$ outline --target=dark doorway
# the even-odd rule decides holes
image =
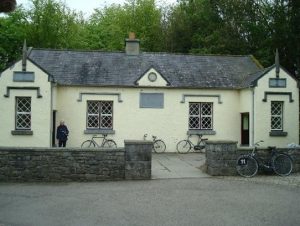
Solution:
[[[52,147],[55,147],[56,146],[55,141],[56,143],[56,112],[54,109],[52,117],[53,126],[52,131]]]
[[[241,145],[248,146],[249,144],[249,113],[241,113]]]

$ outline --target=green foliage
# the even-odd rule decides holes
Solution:
[[[112,5],[101,10],[99,9],[92,15],[87,27],[87,34],[86,38],[90,48],[110,50],[124,50],[124,40],[128,35],[129,32],[135,32],[141,40],[143,48],[148,51],[160,51],[162,37],[161,32],[161,15],[160,10],[156,8],[154,0],[128,0],[123,6],[117,5]]]
[[[50,48],[74,48],[81,47],[79,34],[82,27],[82,20],[76,12],[72,11],[62,3],[51,0],[32,0],[33,5],[28,14],[28,20],[30,21],[30,25],[27,30],[27,36],[30,44],[35,47]]]
[[[23,8],[18,8],[12,13],[6,17],[0,17],[0,70],[6,67],[16,60],[20,56],[22,49],[24,38],[26,38],[26,29],[27,25],[26,14]]]
[[[134,32],[141,41],[142,51],[160,51],[203,54],[253,54],[265,67],[274,64],[274,56],[275,48],[279,49],[281,64],[293,74],[300,71],[300,0],[178,0],[178,4],[171,6],[157,6],[155,0],[128,0],[122,5],[113,4],[100,9],[96,9],[89,19],[84,19],[81,12],[72,11],[63,2],[56,0],[31,0],[32,5],[30,9],[19,8],[14,12],[4,17],[0,17],[0,71],[20,56],[23,41],[26,37],[28,45],[38,48],[64,48],[73,49],[124,50],[124,39],[128,37],[128,32]]]

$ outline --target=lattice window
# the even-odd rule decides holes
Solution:
[[[88,101],[87,104],[87,129],[112,129],[113,127],[113,102],[111,101]]]
[[[283,102],[271,102],[271,130],[283,130]]]
[[[30,130],[31,128],[31,97],[17,97],[16,100],[16,129],[19,130]]]
[[[213,120],[213,104],[204,102],[205,103],[190,103],[189,108],[189,129],[198,129],[209,130],[213,129],[213,124],[212,126]]]

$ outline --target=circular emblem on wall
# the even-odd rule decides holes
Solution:
[[[157,74],[153,72],[152,72],[148,74],[148,77],[149,81],[153,82],[156,81],[157,77]]]

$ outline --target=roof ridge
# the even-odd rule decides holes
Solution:
[[[224,57],[248,57],[252,58],[253,57],[251,54],[245,55],[239,55],[221,54],[206,54],[188,53],[183,53],[165,52],[141,52],[141,54],[146,54],[165,55],[175,55],[180,56],[178,55],[187,56],[205,56]],[[31,51],[37,50],[46,51],[59,51],[64,52],[62,51],[81,52],[90,52],[109,53],[125,53],[125,51],[121,51],[113,50],[115,51],[101,50],[97,50],[79,49],[56,49],[42,48],[38,48],[30,47],[32,48]]]
[[[238,55],[222,54],[206,54],[190,53],[180,53],[164,52],[144,52],[142,53],[151,54],[164,54],[175,55],[179,55],[196,56],[209,56],[226,57],[251,57],[251,54],[245,55]]]
[[[36,50],[49,51],[65,51],[80,52],[96,52],[111,53],[126,53],[123,51],[114,51],[100,50],[96,50],[80,49],[57,49],[41,48],[36,48],[32,47],[32,51]]]

